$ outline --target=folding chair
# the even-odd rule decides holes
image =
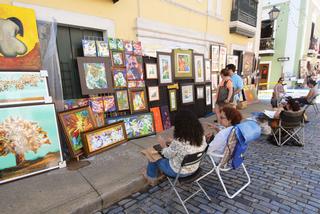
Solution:
[[[187,177],[180,177],[180,172],[181,174],[182,167],[189,166],[198,163],[200,164],[202,160],[206,153],[208,146],[204,151],[193,154],[187,155],[184,158],[182,162],[178,173],[176,177],[171,177],[167,176],[167,178],[172,188],[169,194],[166,204],[167,205],[170,199],[171,194],[172,196],[172,191],[174,191],[179,199],[186,212],[186,213],[190,214],[185,204],[188,200],[195,196],[195,195],[201,191],[203,192],[206,197],[210,200],[212,200],[210,198],[199,183],[197,179],[198,178],[200,177],[202,170],[200,166],[197,171],[191,175]],[[191,185],[195,183],[198,185],[199,189],[191,194],[190,196],[183,200],[179,193],[177,189],[177,184],[184,185],[182,184],[187,184]]]
[[[197,181],[198,182],[209,175],[213,172],[217,172],[216,173],[223,188],[228,198],[232,199],[236,196],[243,190],[251,183],[251,180],[249,175],[243,162],[241,165],[246,175],[248,181],[239,189],[233,194],[231,195],[228,191],[226,187],[225,183],[221,175],[221,172],[226,172],[232,170],[232,168],[227,166],[229,165],[228,164],[232,159],[235,147],[238,141],[235,133],[235,129],[234,127],[229,135],[227,144],[223,155],[215,154],[207,154],[209,157],[213,166],[213,168],[208,172],[199,178]],[[221,158],[219,164],[217,160],[214,160],[218,158]]]
[[[292,139],[300,145],[304,145],[304,116],[305,110],[301,110],[296,112],[288,111],[283,111],[280,113],[279,126],[272,130],[273,135],[276,141],[278,146],[281,146],[288,142],[288,141]],[[301,132],[302,132],[302,138],[297,135]]]
[[[315,96],[307,106],[306,104],[305,111],[311,106],[312,106],[316,114],[320,113],[318,106],[316,102],[316,100],[319,95],[319,94]]]

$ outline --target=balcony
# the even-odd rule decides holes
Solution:
[[[275,51],[274,50],[274,38],[262,38],[260,39],[260,43],[259,54],[262,55],[273,55]]]

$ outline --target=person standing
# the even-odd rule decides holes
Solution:
[[[284,78],[280,77],[277,83],[274,87],[272,96],[271,100],[271,104],[273,108],[277,108],[279,104],[282,97],[284,96],[285,92],[283,85]]]
[[[231,78],[233,84],[233,88],[234,92],[233,91],[234,101],[236,105],[240,100],[240,95],[242,91],[244,86],[243,81],[243,80],[236,72],[235,74],[236,66],[233,64],[228,64],[226,67],[226,68],[228,71]]]

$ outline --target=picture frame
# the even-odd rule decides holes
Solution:
[[[195,54],[194,52],[193,56],[194,74],[194,80],[195,84],[203,84],[205,82],[205,78],[204,55],[202,54]]]
[[[127,88],[128,86],[127,76],[127,72],[125,68],[114,68],[113,67],[112,72],[113,85],[115,89],[120,89]]]
[[[173,53],[174,69],[174,78],[177,79],[194,79],[193,64],[193,51],[191,50],[174,49],[172,52]]]
[[[104,107],[104,111],[107,112],[113,112],[117,110],[116,105],[116,100],[114,96],[115,95],[106,95],[108,96],[103,96]]]
[[[108,43],[104,41],[100,41],[96,40],[96,44],[97,54],[98,57],[109,57],[110,54],[109,53]]]
[[[128,40],[124,40],[123,42],[124,44],[125,53],[129,54],[133,54],[133,48],[132,41]]]
[[[68,110],[77,108],[82,107],[90,105],[89,104],[90,99],[88,98],[82,98],[80,99],[72,99],[64,100],[64,110]]]
[[[218,89],[219,81],[219,75],[216,73],[215,73],[211,75],[211,80],[212,78],[211,84],[212,90],[217,90]]]
[[[133,51],[135,55],[143,55],[142,48],[142,46],[141,41],[133,41],[132,43],[133,47]]]
[[[86,106],[87,107],[82,107],[74,109],[61,112],[58,113],[58,117],[66,137],[66,142],[70,155],[74,158],[79,156],[84,153],[83,152],[83,143],[81,137],[81,133],[97,127],[97,126],[94,115],[90,107]]]
[[[146,92],[144,88],[137,88],[135,89],[131,89],[129,90],[129,94],[130,108],[131,114],[139,112],[143,112],[148,111],[148,104],[146,94]]]
[[[130,54],[126,54],[125,56],[126,62],[125,60],[125,64],[127,71],[127,77],[128,81],[140,81],[144,80],[143,65],[143,60],[142,56],[138,55]]]
[[[148,86],[148,96],[149,102],[158,101],[160,100],[159,90],[159,86]]]
[[[116,38],[113,38],[109,37],[108,39],[109,49],[112,50],[117,50],[118,49],[117,44]]]
[[[129,140],[143,137],[151,135],[153,135],[157,132],[155,132],[153,114],[149,112],[145,113],[137,114],[133,115],[123,116],[112,118],[108,118],[106,123],[110,124],[115,122],[122,121],[124,122],[127,135],[127,137]]]
[[[116,91],[115,92],[116,102],[118,111],[120,111],[129,110],[130,108],[128,94],[127,90],[118,90]]]
[[[220,54],[219,53],[220,49],[219,45],[215,44],[214,44],[212,45],[211,46],[211,66],[212,72],[219,72],[220,65],[219,64],[219,58]]]
[[[158,79],[158,75],[157,64],[155,63],[145,63],[146,79]]]
[[[181,84],[181,103],[185,105],[188,104],[193,104],[195,102],[194,97],[194,84],[188,83],[184,83],[186,84]]]
[[[236,68],[236,72],[238,70],[238,66],[239,58],[237,55],[227,55],[227,64],[234,64]]]
[[[211,81],[211,69],[212,71],[211,67],[211,63],[210,59],[205,59],[205,82],[206,82],[210,83]]]
[[[124,122],[120,121],[120,122],[113,123],[99,128],[87,131],[82,133],[82,136],[84,148],[84,152],[87,157],[89,157],[97,154],[107,150],[123,143],[127,141],[127,134],[126,134]]]
[[[162,86],[170,84],[174,83],[173,82],[172,60],[172,56],[170,53],[164,52],[157,52],[157,68],[159,81],[159,85]]]
[[[122,39],[116,39],[117,49],[117,50],[122,51],[124,51],[124,44]]]
[[[86,57],[95,57],[97,56],[96,41],[94,40],[88,40],[84,39],[82,40],[83,56]]]
[[[219,71],[220,71],[226,67],[227,54],[227,50],[226,46],[222,45],[220,46],[219,59]]]
[[[162,132],[163,130],[162,118],[161,116],[160,107],[152,107],[151,109],[150,107],[150,112],[152,112],[153,113],[154,123],[156,133]]]
[[[111,56],[111,60],[113,68],[114,67],[124,67],[125,65],[125,60],[124,51],[115,50],[111,50],[110,52]]]
[[[113,90],[112,78],[110,70],[110,62],[108,58],[100,57],[77,57],[81,89],[83,95],[90,95],[104,93],[111,93],[115,90]]]
[[[251,75],[254,69],[254,53],[250,52],[245,52],[243,55],[242,73],[244,77],[246,77]]]
[[[196,86],[197,95],[197,99],[204,99],[204,86]]]
[[[212,105],[212,97],[211,86],[209,85],[205,85],[205,90],[206,94],[205,92],[206,96],[206,106]]]
[[[170,89],[169,91],[168,89],[169,97],[169,105],[171,113],[172,111],[176,111],[177,109],[177,100],[176,96],[177,92],[175,89]]]
[[[171,123],[169,109],[169,108],[166,104],[165,106],[161,106],[160,108],[161,110],[161,114],[163,126],[163,129],[166,130],[172,127]]]

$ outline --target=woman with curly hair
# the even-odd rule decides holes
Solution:
[[[150,185],[155,185],[158,181],[159,171],[168,176],[175,177],[178,173],[182,162],[185,156],[191,154],[204,151],[207,146],[204,135],[204,131],[201,124],[194,113],[190,111],[186,110],[182,110],[175,115],[174,128],[174,138],[168,147],[163,138],[159,137],[158,140],[162,148],[161,154],[165,157],[155,162],[149,162],[144,176],[147,180]],[[180,177],[185,177],[190,175],[197,171],[199,167],[199,163],[198,163],[181,168]]]

